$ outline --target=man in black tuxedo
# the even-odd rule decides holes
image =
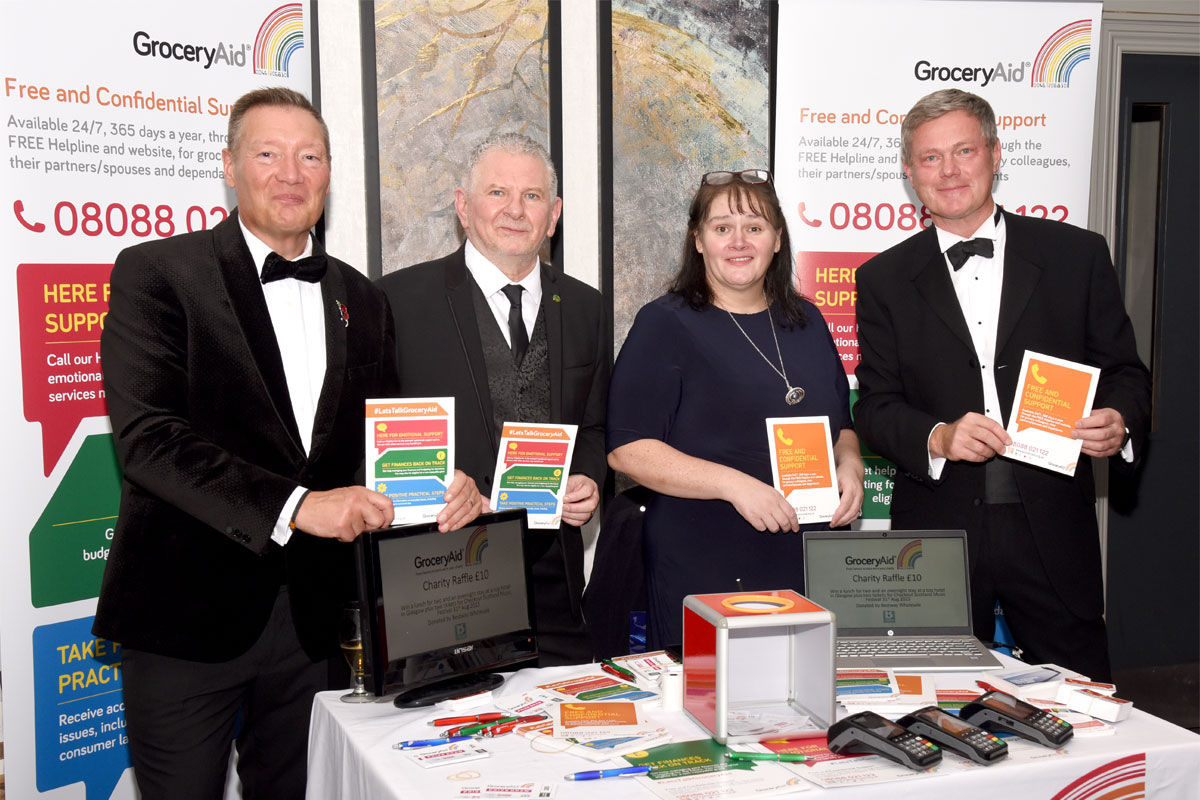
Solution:
[[[861,396],[855,409],[856,427],[870,447],[900,467],[890,509],[896,529],[966,529],[970,541],[973,628],[982,639],[992,639],[995,602],[1000,601],[1016,644],[1032,662],[1053,662],[1103,680],[1109,677],[1102,578],[1091,458],[1081,458],[1074,478],[999,457],[1012,442],[1006,431],[1025,350],[1088,364],[1102,369],[1091,414],[1076,422],[1072,436],[1082,441],[1082,453],[1126,469],[1142,451],[1149,413],[1149,374],[1140,360],[1105,241],[1096,234],[1068,225],[1001,212],[991,199],[992,183],[1002,161],[993,111],[983,98],[951,88],[922,98],[902,122],[904,170],[935,225],[871,259],[858,270],[858,321],[862,360],[856,371]]]
[[[308,721],[313,693],[327,687],[327,658],[337,650],[336,622],[353,586],[351,542],[362,532],[392,521],[391,500],[362,486],[364,399],[391,394],[395,386],[394,337],[388,301],[364,276],[324,252],[308,233],[323,212],[330,176],[328,132],[320,116],[301,94],[279,88],[254,91],[236,101],[229,119],[229,148],[223,152],[226,181],[237,193],[238,209],[215,228],[125,249],[112,269],[110,309],[101,342],[108,407],[123,478],[121,507],[94,622],[94,634],[122,643],[125,712],[132,762],[142,798],[222,798],[230,745],[237,725],[238,768],[245,798],[303,798],[305,787]],[[463,524],[481,508],[475,486],[461,474],[441,520],[446,529]]]
[[[590,662],[591,648],[582,617],[583,551],[579,529],[595,513],[606,471],[603,430],[609,369],[602,298],[596,290],[539,261],[538,252],[555,228],[562,209],[554,167],[544,148],[520,134],[501,134],[485,141],[471,153],[462,185],[454,191],[456,210],[467,237],[463,247],[445,257],[394,272],[378,282],[391,303],[396,325],[401,392],[406,396],[455,396],[457,463],[489,495],[504,421],[578,424],[579,430],[564,501],[562,530],[531,532],[530,540],[537,558],[533,578],[541,666]]]

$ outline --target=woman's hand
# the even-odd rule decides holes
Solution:
[[[609,465],[614,469],[625,473],[643,485],[659,493],[684,498],[727,501],[757,530],[774,532],[799,530],[796,511],[775,488],[739,470],[685,454],[659,440],[643,439],[620,446],[608,454]]]
[[[799,526],[796,511],[775,488],[743,473],[738,473],[743,478],[731,486],[727,499],[739,513],[744,518],[758,531],[783,532],[798,532]]]
[[[830,523],[831,529],[847,525],[861,516],[861,510],[864,494],[864,468],[861,458],[858,436],[852,431],[846,428],[840,432],[834,448],[834,455],[840,496],[840,500]]]

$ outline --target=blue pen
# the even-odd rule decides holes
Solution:
[[[565,780],[578,781],[598,779],[612,777],[634,776],[649,773],[654,767],[647,765],[621,768],[587,771],[570,774],[564,776]]]
[[[414,740],[395,743],[392,748],[402,750],[413,749],[471,740],[474,738],[469,736],[456,736],[439,738],[422,740]]]

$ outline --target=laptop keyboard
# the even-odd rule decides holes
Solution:
[[[889,656],[982,656],[982,652],[973,641],[965,639],[947,639],[943,638],[927,639],[914,638],[886,639],[859,639],[853,640],[841,639],[837,641],[837,654],[838,658]]]

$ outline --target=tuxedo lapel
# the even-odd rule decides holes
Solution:
[[[445,272],[446,286],[446,302],[464,355],[478,408],[489,444],[499,441],[493,431],[493,412],[491,395],[472,293],[480,291],[465,267],[465,244],[450,259]]]
[[[257,377],[280,422],[288,433],[292,445],[303,455],[298,427],[295,420],[280,353],[274,330],[259,279],[258,271],[242,235],[236,211],[212,230],[219,273],[227,299],[242,335],[250,351]]]
[[[561,299],[557,293],[557,275],[549,265],[540,264],[542,291],[541,310],[545,318],[550,378],[550,403],[551,419],[562,419],[563,353],[563,339]]]
[[[326,362],[325,376],[314,420],[313,435],[309,456],[310,460],[315,459],[327,442],[335,426],[335,420],[343,390],[346,371],[348,339],[352,310],[346,304],[347,296],[344,278],[341,272],[334,264],[330,264],[320,283],[325,332]],[[324,247],[314,240],[314,254],[324,253]]]
[[[921,249],[928,257],[920,264],[920,258],[914,268],[912,279],[915,287],[934,313],[965,345],[973,351],[974,345],[946,266],[945,258],[938,249],[935,231],[932,227],[926,231],[928,246]]]
[[[1016,217],[1005,212],[1007,231],[1006,235],[1004,273],[997,331],[996,348],[997,357],[1002,351],[1015,330],[1041,278],[1041,268],[1023,255],[1021,247],[1021,221]]]

